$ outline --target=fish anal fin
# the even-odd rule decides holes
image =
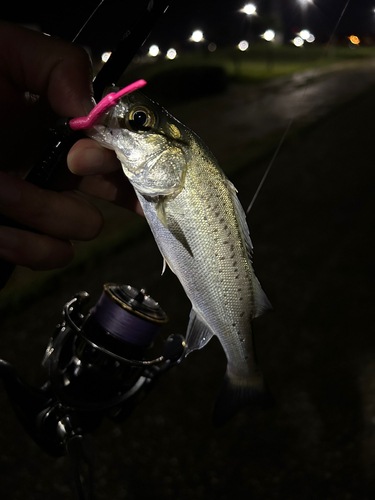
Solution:
[[[165,272],[167,266],[167,262],[165,258],[163,256],[163,265],[161,275],[163,276]]]
[[[232,376],[228,368],[215,404],[213,416],[213,423],[217,426],[223,425],[233,418],[238,412],[244,409],[248,406],[252,408],[262,409],[269,408],[273,403],[273,399],[264,383],[262,376],[255,376],[250,379]]]
[[[261,315],[265,312],[269,310],[273,310],[272,306],[268,298],[262,288],[260,283],[254,275],[253,283],[254,289],[254,298],[255,302],[254,309],[252,320]]]
[[[187,329],[186,340],[187,348],[186,346],[185,357],[191,352],[202,348],[209,342],[213,335],[212,331],[208,328],[206,324],[201,320],[196,312],[192,308],[190,315],[189,323]]]

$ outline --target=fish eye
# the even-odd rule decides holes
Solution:
[[[132,109],[129,114],[129,127],[135,131],[144,131],[149,128],[154,126],[156,121],[154,113],[149,109],[145,107],[137,106]]]

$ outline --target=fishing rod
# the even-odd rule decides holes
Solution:
[[[147,39],[157,22],[169,7],[171,0],[148,0],[144,9],[132,26],[121,37],[111,55],[93,80],[93,89],[95,101],[100,101],[106,88],[115,85],[128,66]],[[58,121],[51,133],[50,143],[39,160],[30,171],[25,180],[38,187],[46,189],[50,188],[57,175],[66,168],[66,158],[70,148],[81,138],[85,136],[79,131],[73,131],[68,125],[68,119]],[[5,286],[16,266],[11,262],[0,260],[0,290]],[[0,216],[0,225],[3,225],[20,229],[30,229],[6,216]],[[74,38],[74,42],[93,16],[103,4],[105,0],[102,0],[93,12]],[[109,5],[109,9],[116,15],[121,14]],[[122,2],[125,8],[127,2]]]

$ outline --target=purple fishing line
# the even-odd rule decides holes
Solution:
[[[136,315],[132,314],[115,302],[111,300],[105,292],[103,292],[98,302],[91,311],[97,321],[103,328],[114,336],[122,340],[137,346],[146,346],[150,345],[159,328],[153,323],[146,321]]]

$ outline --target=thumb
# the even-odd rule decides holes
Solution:
[[[46,97],[54,111],[61,116],[81,116],[88,113],[92,107],[91,62],[89,57],[85,50],[72,44],[61,40],[23,27],[0,21],[0,56],[2,63],[0,70],[0,78],[10,83],[20,93],[28,92]]]

